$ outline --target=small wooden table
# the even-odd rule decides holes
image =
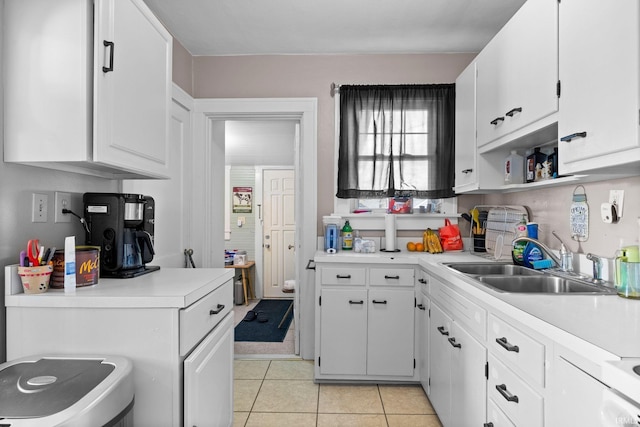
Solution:
[[[243,289],[244,295],[245,305],[248,305],[248,295],[253,299],[255,298],[254,290],[252,289],[250,273],[250,269],[255,265],[255,261],[248,261],[242,265],[225,265],[225,268],[232,268],[241,270]]]

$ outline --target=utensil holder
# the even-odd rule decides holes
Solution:
[[[485,234],[473,234],[473,248],[474,252],[486,252],[485,239]]]
[[[47,292],[51,275],[53,269],[53,265],[46,265],[42,266],[26,267],[18,266],[18,273],[22,282],[24,293],[29,294],[35,294]]]

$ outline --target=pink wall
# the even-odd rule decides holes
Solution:
[[[173,82],[175,83],[186,92],[192,96],[193,96],[193,58],[189,52],[174,37],[173,42],[173,55],[172,70]]]
[[[452,83],[468,63],[474,58],[475,54],[410,54],[406,55],[322,55],[193,57],[194,92],[193,97],[200,98],[314,97],[318,99],[318,148],[317,153],[318,175],[318,217],[329,214],[333,211],[334,182],[336,174],[334,170],[334,100],[330,93],[331,83],[346,84],[407,84],[430,83]]]

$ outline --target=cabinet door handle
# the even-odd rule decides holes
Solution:
[[[439,326],[441,327],[437,327],[437,330],[443,335],[448,336],[449,334],[449,332],[445,330],[444,326]]]
[[[520,107],[516,107],[507,112],[505,115],[509,117],[513,117],[514,114],[522,112],[522,108]]]
[[[385,275],[384,278],[387,279],[399,280],[400,278],[400,276],[396,275],[395,276]]]
[[[500,122],[505,120],[505,118],[503,117],[498,117],[496,118],[490,122],[490,124],[495,125],[496,125]]]
[[[421,310],[426,310],[426,307],[422,304],[418,304],[417,307]]]
[[[360,305],[364,304],[364,301],[362,300],[357,300],[359,301],[353,300],[349,300],[349,304],[353,304]]]
[[[209,314],[212,315],[219,314],[225,307],[225,305],[219,304],[218,304],[215,310],[210,310]]]
[[[387,304],[387,300],[383,300],[381,301],[377,300],[373,300],[372,303],[375,304],[385,304],[385,305]]]
[[[114,42],[112,42],[104,40],[103,45],[108,48],[109,48],[110,53],[109,54],[109,65],[108,67],[104,66],[102,67],[103,73],[111,72],[115,69],[113,68],[114,60],[114,53],[115,47]]]
[[[483,427],[494,427],[494,424],[491,422],[487,423],[485,423],[484,422]]]
[[[509,344],[507,338],[505,337],[501,337],[503,338],[497,338],[496,341],[498,344],[508,351],[515,352],[519,352],[519,347],[515,345]]]
[[[518,396],[516,395],[512,395],[509,391],[508,393],[507,387],[504,383],[500,385],[496,385],[496,388],[501,395],[508,401],[518,403],[519,401]]]
[[[338,279],[350,279],[351,277],[351,275],[343,275],[337,274],[336,277]]]
[[[587,133],[586,131],[584,132],[579,132],[568,135],[561,138],[561,141],[564,142],[569,142],[576,138],[585,138],[587,137]]]
[[[427,280],[423,278],[422,278],[418,280],[419,282],[419,283],[423,284],[427,284]]]
[[[473,171],[473,169],[471,168],[467,169],[462,170],[462,173],[465,174],[472,173]]]
[[[450,337],[452,338],[448,338],[449,343],[454,347],[457,348],[461,348],[461,344],[460,343],[456,343],[455,337]]]

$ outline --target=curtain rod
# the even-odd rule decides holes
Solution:
[[[330,87],[331,91],[331,97],[334,97],[335,95],[335,94],[339,93],[341,85],[334,82],[332,82]]]

